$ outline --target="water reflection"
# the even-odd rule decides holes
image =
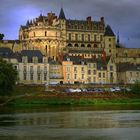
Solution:
[[[43,109],[26,109],[20,110],[18,109],[12,112],[8,109],[3,112],[0,109],[0,140],[67,140],[119,140],[138,140],[140,136],[140,110],[112,110],[108,111],[102,110],[96,110],[86,107],[86,109],[80,109],[72,107],[49,108],[51,107]]]

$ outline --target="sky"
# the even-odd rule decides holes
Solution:
[[[66,18],[69,19],[80,19],[85,20],[87,16],[91,16],[93,20],[98,21],[102,15],[105,19],[105,23],[110,25],[117,36],[118,31],[120,36],[120,41],[124,46],[134,48],[140,48],[140,27],[139,29],[140,23],[140,0],[0,0],[0,33],[6,34],[4,39],[10,39],[8,40],[18,39],[18,37],[20,25],[25,25],[27,21],[37,17],[41,13],[46,16],[48,12],[53,12],[57,14],[55,15],[59,15],[60,9],[62,7],[63,7],[65,14]]]

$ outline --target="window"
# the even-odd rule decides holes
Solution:
[[[95,34],[94,36],[94,41],[98,40],[97,39],[97,36]]]
[[[47,73],[47,66],[44,66],[44,73]]]
[[[93,74],[96,75],[96,70],[93,70]]]
[[[77,79],[77,74],[74,74],[74,79]]]
[[[98,77],[101,78],[101,73],[100,74],[99,72]]]
[[[82,66],[81,71],[84,72],[84,67],[83,68]]]
[[[33,80],[34,79],[33,74],[32,72],[30,75],[30,80]]]
[[[30,66],[30,72],[33,73],[33,66]]]
[[[93,77],[93,82],[96,83],[96,77]]]
[[[77,67],[74,67],[74,72],[77,72]]]
[[[88,64],[88,67],[91,68],[91,64]]]
[[[91,48],[91,45],[89,44],[88,43],[87,47]]]
[[[91,75],[91,70],[88,70],[88,74]]]
[[[100,35],[100,41],[103,41],[103,35]]]
[[[92,40],[90,38],[90,34],[88,34],[88,41]]]
[[[84,79],[84,74],[82,74],[82,79]]]
[[[25,73],[23,73],[23,80],[26,80],[27,78],[27,74]]]
[[[33,32],[35,38],[36,35],[35,32]]]
[[[75,34],[75,39],[77,42],[78,38],[78,34]]]
[[[70,74],[68,74],[67,77],[68,81],[70,78]]]
[[[85,45],[83,44],[81,44],[81,47],[85,47]]]
[[[82,41],[84,41],[84,34],[82,34]]]
[[[47,32],[45,30],[45,36],[47,36]]]
[[[48,80],[47,79],[47,75],[48,74],[44,73],[44,81]]]
[[[113,78],[113,72],[110,73],[110,78]]]
[[[132,77],[132,72],[130,72],[130,77]]]
[[[37,72],[40,73],[40,66],[37,67]]]
[[[103,73],[103,78],[105,78],[105,73]]]
[[[113,71],[113,66],[111,64],[110,69],[110,71]]]
[[[71,33],[69,33],[69,40],[71,40]]]
[[[67,72],[70,72],[70,67],[68,65],[67,70]]]
[[[111,38],[107,39],[110,41],[108,42],[111,42]]]
[[[25,65],[23,68],[24,73],[25,71],[26,73],[27,68]]]
[[[37,79],[40,80],[41,80],[41,74],[39,72],[37,75]]]
[[[111,44],[109,44],[110,49],[111,48]]]

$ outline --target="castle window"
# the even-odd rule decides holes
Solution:
[[[71,33],[69,33],[69,40],[71,40]]]
[[[111,44],[109,44],[109,47],[111,47]]]
[[[101,78],[101,73],[99,71],[98,77]]]
[[[94,48],[97,48],[97,44],[94,44]]]
[[[31,73],[30,76],[30,80],[33,80],[34,78],[33,73]]]
[[[88,41],[90,41],[90,34],[88,34]]]
[[[82,34],[82,41],[84,41],[84,34]]]
[[[45,36],[47,36],[47,32],[45,30]]]
[[[79,47],[78,44],[75,44],[75,47]]]
[[[97,39],[97,35],[94,35],[94,41],[98,40]]]
[[[81,47],[85,47],[85,45],[83,44],[81,44]]]
[[[77,42],[78,38],[78,34],[75,34],[75,39]]]
[[[111,42],[111,38],[109,38],[109,42]]]
[[[35,38],[36,35],[35,32],[33,32]]]
[[[68,47],[72,47],[72,44],[68,44]]]
[[[27,80],[27,74],[25,73],[23,73],[23,80]]]
[[[103,41],[103,35],[100,35],[100,41]]]
[[[87,47],[91,48],[91,45],[89,44],[88,43]]]

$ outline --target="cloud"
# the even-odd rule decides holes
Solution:
[[[1,0],[0,17],[1,20],[0,25],[0,32],[3,32],[6,36],[7,39],[14,39],[18,37],[18,34],[19,26],[26,23],[27,19],[31,19],[37,16],[41,13],[46,14],[51,11],[56,13],[58,16],[62,1],[65,13],[67,18],[76,19],[86,19],[87,16],[92,16],[93,20],[99,20],[101,16],[105,17],[106,24],[110,24],[116,34],[119,30],[122,42],[125,42],[130,48],[130,41],[127,41],[127,38],[130,38],[132,40],[136,40],[131,42],[135,43],[135,47],[139,47],[140,32],[139,30],[140,20],[139,16],[140,10],[140,1],[138,0],[106,0],[108,1],[102,0],[51,0],[53,1],[47,0],[23,0]]]

